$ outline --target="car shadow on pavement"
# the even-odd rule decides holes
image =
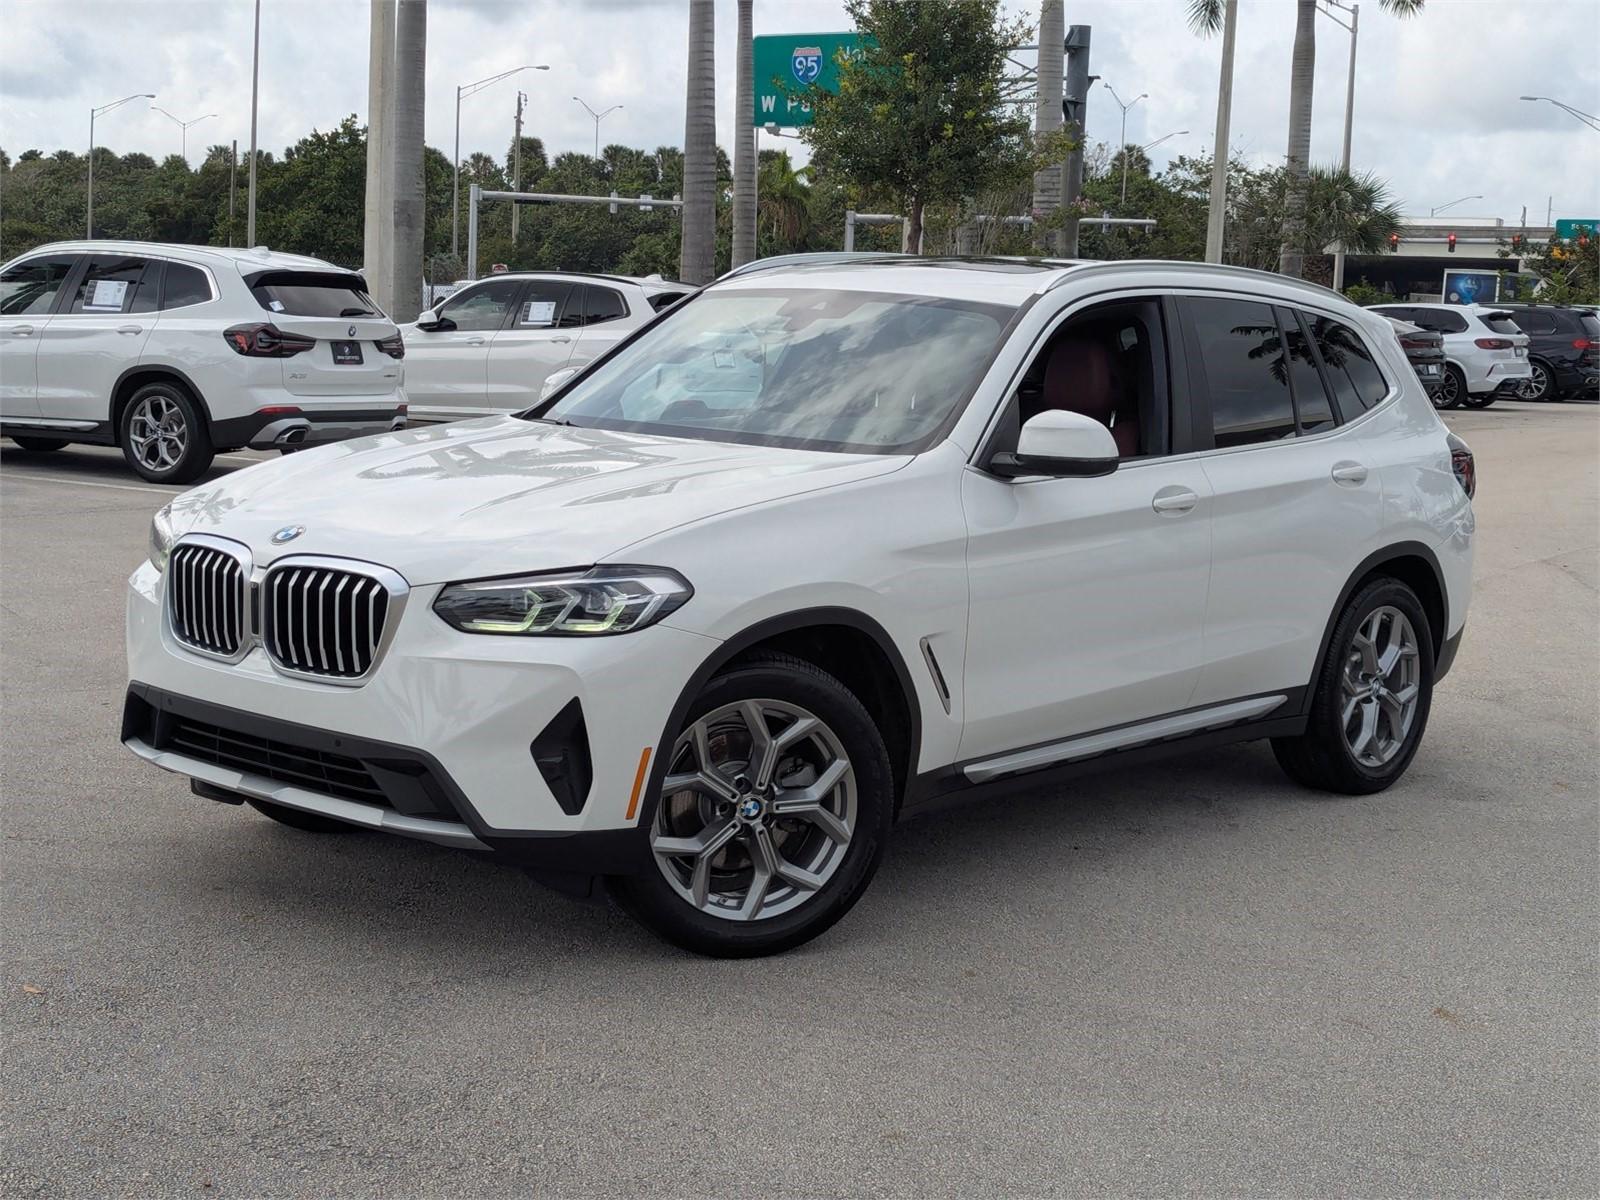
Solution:
[[[190,484],[159,484],[144,480],[130,468],[118,449],[101,447],[69,446],[57,451],[43,453],[25,450],[0,441],[0,475],[15,468],[17,473],[42,474],[58,479],[81,482],[119,484],[134,487],[181,490],[218,479],[251,464],[242,458],[220,459],[198,479]]]

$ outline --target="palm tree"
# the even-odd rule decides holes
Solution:
[[[425,229],[424,176],[424,112],[427,0],[400,0],[397,9],[392,167],[393,171],[394,241],[391,260],[394,274],[390,316],[399,323],[414,320],[420,311],[423,282],[423,246]]]
[[[1284,212],[1278,272],[1298,278],[1302,273],[1306,226],[1305,221],[1314,74],[1317,0],[1297,0],[1297,17],[1291,69],[1288,141],[1286,159],[1289,187]],[[1189,15],[1191,27],[1203,34],[1216,31],[1223,24],[1224,0],[1190,0]],[[1420,12],[1426,0],[1378,0],[1380,8],[1404,18]],[[1226,156],[1226,147],[1215,148],[1220,158]]]
[[[680,280],[697,286],[711,282],[714,272],[716,179],[714,30],[714,0],[690,0],[680,275]]]
[[[738,0],[736,60],[736,106],[733,213],[731,262],[736,268],[756,257],[757,190],[758,171],[754,122],[752,14],[753,0]]]
[[[795,169],[787,151],[768,151],[762,153],[759,171],[759,191],[762,198],[762,230],[775,253],[787,253],[803,249],[810,228],[809,185],[807,181],[809,166]]]

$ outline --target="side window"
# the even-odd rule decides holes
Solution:
[[[0,277],[0,316],[43,315],[50,313],[59,292],[77,260],[75,255],[48,255],[29,259],[9,266]]]
[[[162,290],[161,306],[163,310],[179,308],[206,302],[213,298],[210,285],[204,272],[197,267],[169,261],[166,267]]]
[[[1512,318],[1520,331],[1532,335],[1542,335],[1551,334],[1556,331],[1556,321],[1554,313],[1533,309],[1512,311]]]
[[[89,258],[86,269],[78,282],[68,311],[75,314],[117,314],[154,311],[156,307],[156,284],[160,269],[145,258],[117,255],[94,255]]]
[[[521,299],[515,327],[519,329],[540,329],[579,324],[581,319],[567,298],[573,287],[562,281],[534,280],[529,282]]]
[[[1190,357],[1203,376],[1210,405],[1214,446],[1223,448],[1262,443],[1294,436],[1297,428],[1290,391],[1287,355],[1272,309],[1268,305],[1251,301],[1211,298],[1185,298],[1182,303],[1193,344]]]
[[[1279,308],[1278,314],[1285,341],[1288,371],[1300,434],[1320,433],[1338,423],[1318,368],[1310,342],[1294,310]]]
[[[1341,410],[1348,416],[1373,407],[1388,394],[1388,385],[1369,350],[1356,332],[1346,325],[1326,317],[1316,317],[1312,323],[1313,336]]]
[[[1418,310],[1427,317],[1427,323],[1417,322],[1427,328],[1445,334],[1464,332],[1469,326],[1463,314],[1442,308]]]
[[[452,321],[457,330],[468,332],[492,332],[501,329],[523,286],[523,281],[516,279],[503,279],[489,282],[481,286],[464,290],[451,297],[439,311],[439,317]]]
[[[590,284],[584,286],[583,319],[585,325],[592,325],[625,317],[629,314],[623,296],[614,290]]]

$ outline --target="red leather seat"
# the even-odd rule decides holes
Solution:
[[[1055,343],[1045,369],[1039,411],[1054,409],[1081,413],[1103,423],[1111,430],[1121,457],[1139,455],[1139,421],[1136,407],[1126,395],[1116,361],[1104,342],[1093,338],[1068,334]]]

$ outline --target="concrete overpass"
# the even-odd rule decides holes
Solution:
[[[1408,216],[1401,219],[1401,239],[1395,251],[1371,255],[1351,255],[1346,258],[1346,285],[1358,280],[1391,292],[1398,298],[1438,298],[1446,269],[1517,272],[1522,266],[1520,258],[1500,256],[1499,251],[1518,233],[1532,244],[1543,244],[1555,233],[1553,226],[1510,224],[1498,218],[1439,216]],[[1449,249],[1449,235],[1457,236],[1454,252]]]

